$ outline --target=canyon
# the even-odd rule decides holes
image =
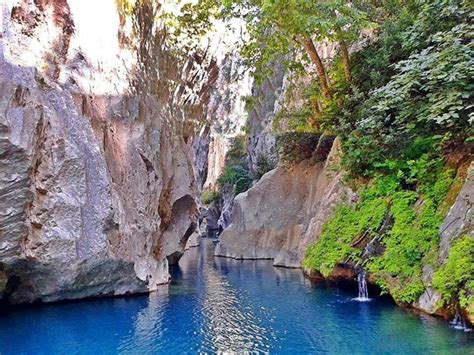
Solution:
[[[275,267],[300,268],[309,245],[318,241],[324,226],[340,203],[356,204],[360,196],[344,181],[344,172],[340,165],[342,151],[340,137],[319,135],[309,148],[309,156],[296,163],[285,164],[278,147],[278,135],[273,132],[272,120],[282,110],[290,79],[283,67],[275,63],[273,73],[261,84],[253,83],[231,41],[225,44],[226,32],[203,55],[179,56],[167,46],[163,28],[155,22],[155,15],[163,9],[149,1],[131,16],[123,13],[114,0],[102,0],[98,10],[92,1],[7,0],[2,2],[0,29],[0,259],[0,299],[7,304],[51,302],[103,296],[115,296],[152,292],[170,281],[170,266],[176,265],[187,249],[199,245],[201,237],[216,231],[220,233],[214,256],[238,259],[270,259]],[[246,143],[246,160],[252,173],[257,172],[259,158],[263,156],[275,165],[242,194],[228,192],[210,207],[199,200],[205,190],[216,190],[233,140],[244,128],[249,130]],[[474,238],[474,166],[471,159],[463,165],[462,186],[456,194],[440,228],[439,263],[444,263],[454,242],[464,234]],[[439,305],[441,295],[430,286],[434,270],[425,264],[422,280],[428,285],[420,299],[409,306],[430,314],[452,318],[452,312]],[[330,278],[354,282],[357,278],[355,265],[348,264],[336,269]],[[252,94],[262,98],[253,110],[246,111],[242,98]],[[322,43],[325,60],[334,56],[335,48]],[[474,312],[469,308],[463,313],[472,324]],[[323,277],[304,269],[308,277]]]

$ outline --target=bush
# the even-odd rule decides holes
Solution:
[[[296,163],[311,158],[313,153],[317,146],[321,135],[320,133],[311,133],[307,132],[303,133],[297,132],[287,132],[281,134],[276,137],[276,145],[279,162],[286,164]]]
[[[422,279],[422,269],[428,258],[437,248],[439,241],[439,228],[442,222],[443,216],[438,210],[453,181],[453,171],[445,168],[439,159],[430,158],[427,154],[417,160],[405,162],[389,161],[385,162],[386,174],[377,176],[368,187],[363,187],[360,192],[360,199],[354,207],[344,203],[338,207],[333,216],[325,224],[319,241],[309,247],[302,266],[319,271],[325,276],[329,275],[336,264],[350,259],[353,263],[364,262],[365,266],[375,277],[376,281],[384,292],[388,292],[399,302],[409,303],[417,300],[424,290]],[[392,221],[391,228],[379,239],[384,253],[370,256],[364,260],[360,260],[361,250],[351,244],[366,232],[367,241],[378,235],[380,227],[387,210]]]
[[[433,285],[441,294],[443,304],[458,301],[462,308],[467,308],[474,303],[474,238],[470,236],[466,235],[457,239],[453,244],[450,250],[449,255],[446,261],[435,273],[433,279]]]
[[[431,0],[414,3],[412,11],[402,10],[399,16],[385,23],[377,41],[353,55],[353,81],[351,87],[341,98],[341,103],[332,118],[335,131],[342,136],[344,154],[343,165],[354,177],[359,176],[373,177],[380,172],[378,166],[387,159],[400,160],[406,146],[410,146],[418,139],[437,137],[444,138],[446,142],[462,142],[471,134],[474,121],[472,102],[474,67],[472,63],[474,48],[471,44],[474,27],[469,17],[473,9],[468,1],[454,1]]]
[[[234,165],[230,166],[226,166],[218,179],[218,184],[221,191],[222,191],[228,187],[232,187],[236,195],[241,193],[247,191],[252,185],[253,180],[250,172],[245,166],[241,165]]]
[[[367,231],[371,234],[374,234],[381,223],[386,210],[387,202],[385,198],[374,198],[354,206],[343,204],[337,208],[333,217],[324,225],[322,234],[318,242],[309,247],[305,258],[303,262],[303,266],[310,269],[317,270],[326,277],[330,274],[337,263],[341,263],[350,257],[354,261],[358,261],[362,250],[351,247],[352,241],[356,239]]]
[[[219,191],[205,190],[204,190],[201,195],[201,203],[204,205],[208,206],[212,204],[214,202],[221,198],[221,194]]]
[[[230,188],[237,194],[244,192],[250,188],[253,182],[252,175],[248,167],[247,158],[246,142],[247,140],[245,135],[240,135],[233,138],[231,142],[231,147],[226,155],[225,166],[217,181],[220,192],[226,191]]]

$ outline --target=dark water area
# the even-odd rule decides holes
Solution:
[[[123,298],[112,298],[7,310],[0,312],[0,354],[166,354],[244,352],[289,354],[474,354],[474,333],[466,333],[452,329],[449,324],[432,317],[413,314],[397,307],[389,300],[377,297],[369,302],[356,302],[357,290],[350,290],[313,283],[303,277],[301,271],[273,267],[271,261],[240,261],[213,257],[213,244],[206,239],[200,248],[190,249],[180,261],[180,266],[172,269],[173,282],[153,294]]]

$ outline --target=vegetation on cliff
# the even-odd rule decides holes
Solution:
[[[274,119],[274,128],[280,132],[279,151],[284,161],[292,162],[310,158],[312,154],[307,151],[313,139],[321,134],[336,134],[341,137],[343,150],[342,167],[347,173],[347,181],[359,192],[360,200],[355,204],[341,204],[325,226],[318,242],[309,247],[304,266],[328,276],[336,264],[348,262],[368,269],[382,289],[402,303],[415,302],[426,288],[422,279],[423,267],[428,264],[438,270],[433,284],[442,294],[445,302],[459,301],[465,306],[471,290],[464,274],[442,287],[443,276],[455,263],[453,255],[441,269],[437,262],[439,229],[445,214],[449,191],[460,184],[455,171],[471,159],[474,119],[472,96],[474,89],[473,4],[465,0],[354,1],[258,0],[218,1],[202,0],[186,9],[197,20],[205,13],[220,18],[239,17],[247,23],[248,41],[243,45],[242,54],[249,64],[258,83],[268,76],[275,60],[284,62],[291,78],[287,92],[287,100],[302,100],[302,105],[284,107]],[[319,42],[334,43],[337,53],[334,58],[325,61]],[[460,263],[473,264],[465,255],[456,255]],[[194,25],[206,26],[206,22],[196,21]],[[458,246],[452,252],[454,256],[461,252]],[[304,132],[296,136],[288,130]],[[470,243],[462,239],[463,247]]]
[[[310,246],[303,264],[307,268],[319,271],[327,277],[338,263],[351,263],[369,270],[383,291],[389,292],[398,301],[404,303],[414,302],[424,291],[422,276],[423,265],[427,263],[435,264],[439,239],[438,230],[443,218],[440,206],[453,181],[453,171],[444,169],[442,161],[431,157],[431,154],[427,154],[411,165],[411,169],[404,175],[400,169],[398,175],[379,175],[367,186],[362,187],[360,191],[360,199],[356,205],[342,204],[336,209],[335,214],[325,225],[318,242]],[[409,182],[416,184],[416,188],[406,189]]]
[[[456,240],[450,250],[447,260],[436,272],[433,279],[433,285],[442,294],[442,302],[446,304],[453,300],[458,300],[461,307],[467,308],[470,305],[474,304],[474,239],[466,235]]]
[[[473,117],[472,96],[474,85],[472,80],[474,51],[472,44],[472,5],[462,1],[433,1],[413,2],[408,6],[401,6],[397,17],[389,19],[383,24],[377,40],[354,55],[353,81],[340,97],[343,103],[339,103],[321,117],[322,123],[342,136],[344,149],[343,164],[355,186],[360,189],[360,199],[356,205],[342,204],[326,224],[319,241],[310,247],[303,265],[328,276],[336,264],[350,262],[368,269],[384,292],[389,292],[399,303],[414,303],[424,291],[426,286],[422,279],[423,265],[431,264],[436,270],[439,239],[439,228],[446,212],[444,200],[454,181],[455,172],[450,166],[456,168],[470,158]],[[448,303],[460,301],[464,308],[472,299],[472,255],[468,248],[471,238],[457,242],[464,246],[462,255],[459,247],[454,248],[447,263],[438,270],[432,285],[442,293],[444,302]],[[443,284],[448,271],[458,267],[463,268],[451,277],[451,282]],[[463,158],[454,163],[448,163],[447,157],[455,152]],[[377,246],[376,250],[364,249],[362,239]]]
[[[243,192],[249,189],[252,183],[253,179],[248,167],[246,145],[246,135],[238,135],[232,139],[230,148],[226,155],[225,164],[223,171],[219,177],[217,182],[220,191],[223,191],[227,189],[232,189],[235,195]]]

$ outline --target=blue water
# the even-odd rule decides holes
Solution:
[[[378,298],[368,302],[355,302],[356,290],[345,290],[313,284],[302,276],[300,271],[272,267],[270,261],[237,261],[212,257],[213,244],[208,241],[201,248],[189,250],[180,262],[180,267],[172,270],[174,279],[172,284],[151,295],[123,298],[94,300],[4,311],[0,314],[0,354],[153,354],[208,353],[238,351],[268,352],[277,354],[467,354],[474,353],[473,333],[464,333],[450,328],[449,324],[430,317],[416,315],[396,307],[390,301]]]

